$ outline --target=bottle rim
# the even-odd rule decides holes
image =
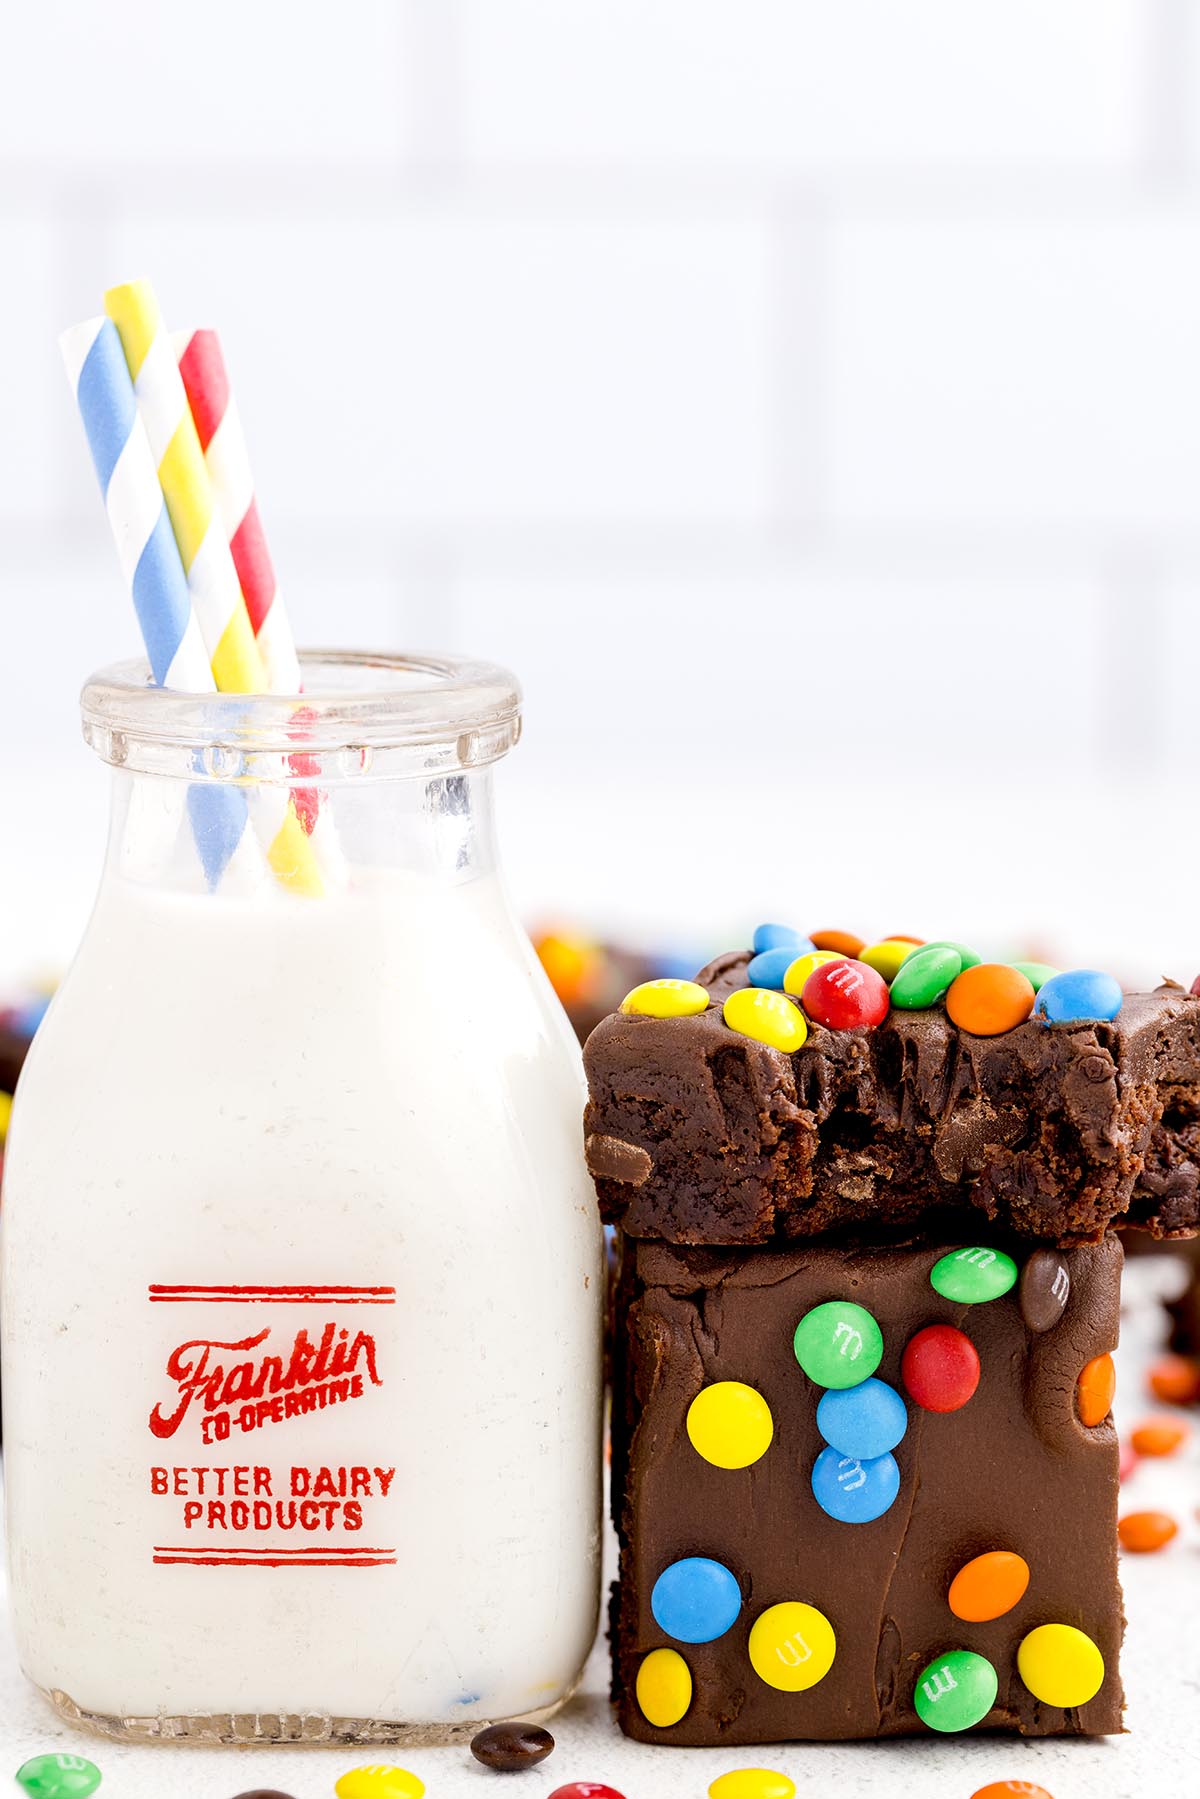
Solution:
[[[192,693],[155,687],[145,660],[125,660],[96,672],[81,693],[83,735],[90,747],[110,765],[138,772],[171,774],[192,780],[319,780],[485,766],[502,756],[520,738],[521,698],[520,684],[508,670],[485,661],[432,654],[396,654],[341,649],[301,651],[302,694]]]

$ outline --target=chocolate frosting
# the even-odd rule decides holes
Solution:
[[[834,1032],[812,1023],[807,1043],[791,1056],[737,1034],[722,1021],[722,999],[747,981],[748,950],[720,956],[698,976],[713,1001],[701,1016],[665,1019],[614,1013],[597,1025],[584,1050],[591,1097],[586,1116],[587,1151],[604,1218],[633,1235],[675,1243],[755,1244],[850,1231],[875,1220],[889,1227],[965,1228],[981,1216],[1025,1238],[1064,1244],[1099,1241],[1113,1221],[1162,1237],[1192,1235],[1200,1225],[1200,1000],[1173,985],[1126,997],[1116,1021],[1063,1026],[1027,1022],[996,1037],[979,1037],[955,1027],[942,1008],[909,1012],[894,1008],[879,1028]]]

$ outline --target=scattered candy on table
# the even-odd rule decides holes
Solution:
[[[1119,983],[1111,976],[1097,970],[1078,969],[1056,974],[1045,981],[1038,992],[1033,1015],[1038,1022],[1046,1024],[1067,1024],[1083,1022],[1108,1022],[1117,1016],[1123,1000],[1123,993]]]
[[[709,997],[705,989],[694,981],[666,978],[661,978],[642,983],[631,990],[622,1002],[620,1009],[623,1013],[662,1018],[691,1017],[704,1012],[709,1004]]]
[[[945,1413],[956,1411],[969,1402],[979,1384],[980,1368],[978,1352],[965,1334],[954,1327],[940,1324],[924,1327],[910,1340],[903,1354],[901,1368],[903,1382],[912,1399],[926,1411]]]
[[[872,1376],[852,1387],[826,1390],[817,1407],[817,1427],[825,1442],[843,1456],[870,1460],[892,1451],[904,1437],[908,1422],[907,1408],[902,1398],[892,1386]]]
[[[748,1653],[753,1668],[766,1685],[787,1692],[805,1691],[817,1685],[832,1668],[836,1653],[836,1637],[832,1626],[823,1613],[806,1602],[786,1601],[771,1606],[756,1619],[749,1636]]]
[[[536,1725],[517,1722],[500,1722],[484,1728],[471,1739],[470,1748],[472,1756],[483,1765],[500,1772],[514,1772],[538,1765],[548,1757],[555,1747],[554,1736],[546,1729]]]
[[[1118,1537],[1123,1548],[1134,1553],[1149,1553],[1161,1549],[1178,1534],[1178,1524],[1169,1514],[1159,1511],[1147,1510],[1124,1515],[1118,1522]]]
[[[1025,1685],[1041,1703],[1067,1709],[1084,1705],[1096,1695],[1104,1681],[1105,1671],[1103,1658],[1095,1643],[1084,1633],[1073,1626],[1052,1622],[1036,1628],[1023,1638],[1017,1653],[1018,1672]]]
[[[1100,1425],[1109,1414],[1115,1392],[1115,1367],[1110,1354],[1102,1354],[1086,1364],[1077,1380],[1077,1408],[1081,1422],[1090,1427]]]
[[[947,990],[945,1002],[947,1013],[959,1028],[979,1036],[999,1035],[1015,1028],[1029,1017],[1037,997],[1029,980],[1010,965],[981,963],[962,971]]]
[[[673,1649],[659,1648],[648,1653],[641,1662],[636,1681],[636,1695],[641,1712],[648,1722],[660,1728],[670,1728],[684,1717],[691,1703],[693,1684],[690,1668],[682,1656]]]
[[[268,1789],[256,1788],[235,1796],[235,1799],[293,1799],[293,1795],[288,1794],[276,1789]]]
[[[1186,1440],[1189,1433],[1187,1424],[1170,1416],[1145,1419],[1133,1429],[1130,1435],[1131,1446],[1137,1455],[1147,1457],[1164,1457],[1176,1453]]]
[[[1030,1567],[1020,1555],[998,1549],[976,1556],[961,1567],[951,1583],[948,1595],[949,1610],[962,1621],[987,1622],[1005,1615],[1017,1605],[1027,1590],[1030,1578]]]
[[[806,1374],[817,1384],[826,1388],[849,1388],[874,1374],[883,1355],[883,1337],[878,1323],[866,1309],[850,1301],[829,1301],[809,1310],[796,1326],[793,1343],[796,1359]]]
[[[929,1664],[918,1678],[914,1691],[914,1704],[920,1718],[929,1728],[942,1733],[958,1733],[972,1728],[984,1718],[995,1703],[998,1687],[996,1671],[990,1661],[973,1651],[952,1650]]]
[[[741,1382],[727,1380],[712,1383],[701,1390],[689,1407],[686,1424],[689,1437],[698,1454],[715,1466],[729,1470],[748,1467],[761,1458],[771,1444],[774,1428],[770,1406],[757,1390]]]
[[[607,1785],[588,1781],[580,1781],[557,1788],[548,1795],[548,1799],[625,1799],[624,1795]]]
[[[85,1799],[101,1785],[101,1770],[91,1761],[72,1753],[45,1753],[28,1760],[17,1771],[15,1778],[27,1793],[39,1799]]]
[[[667,1635],[685,1643],[706,1643],[720,1637],[732,1626],[741,1608],[741,1591],[732,1573],[722,1564],[708,1557],[686,1557],[669,1565],[659,1576],[652,1589],[651,1608],[655,1620]]]
[[[1023,1796],[1023,1799],[1053,1799],[1047,1790],[1040,1786],[1025,1781],[1005,1780],[991,1783],[975,1792],[970,1799],[1012,1799],[1012,1796]]]
[[[1027,1328],[1037,1334],[1045,1333],[1058,1323],[1065,1309],[1070,1293],[1070,1279],[1066,1264],[1058,1253],[1048,1248],[1035,1249],[1026,1259],[1021,1270],[1018,1293],[1020,1309]]]
[[[1189,1404],[1200,1400],[1200,1359],[1181,1355],[1167,1355],[1154,1362],[1148,1373],[1148,1384],[1153,1395],[1164,1402],[1180,1404]]]
[[[723,1015],[725,1023],[737,1033],[786,1053],[791,1053],[802,1047],[808,1035],[808,1025],[803,1011],[781,992],[754,987],[739,989],[730,994],[724,1002]]]
[[[889,1008],[888,984],[877,971],[859,960],[844,959],[828,963],[814,970],[805,984],[802,995],[803,1010],[808,1017],[830,1029],[839,1030],[879,1026],[887,1016]]]
[[[1002,1251],[980,1246],[972,1246],[955,1251],[941,1257],[931,1270],[930,1281],[935,1291],[956,1303],[967,1304],[985,1303],[1003,1296],[1017,1281],[1017,1267],[1013,1259]]]
[[[395,1765],[371,1764],[353,1769],[342,1775],[335,1784],[336,1799],[423,1799],[425,1784],[419,1777],[409,1771]]]
[[[823,1511],[829,1516],[845,1523],[860,1524],[872,1522],[890,1509],[899,1491],[900,1479],[898,1464],[889,1452],[867,1461],[843,1456],[833,1447],[826,1447],[817,1457],[813,1467],[811,1483],[814,1496]]]
[[[759,1768],[748,1768],[731,1771],[718,1777],[708,1787],[709,1799],[793,1799],[796,1791],[794,1782],[786,1775],[776,1771]]]

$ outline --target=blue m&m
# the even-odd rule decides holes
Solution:
[[[783,990],[786,971],[798,957],[805,953],[804,949],[793,943],[781,945],[761,952],[753,957],[748,966],[747,977],[752,986]]]
[[[893,1387],[873,1376],[852,1388],[826,1390],[817,1407],[817,1425],[822,1437],[840,1456],[868,1462],[883,1456],[896,1447],[905,1435],[908,1421],[907,1408],[902,1397]]]
[[[1120,985],[1112,976],[1097,970],[1078,969],[1057,974],[1043,983],[1038,991],[1032,1014],[1035,1021],[1044,1024],[1064,1024],[1095,1021],[1109,1021],[1115,1018],[1121,1007],[1123,995]]]
[[[754,930],[752,947],[756,955],[772,950],[791,947],[793,959],[812,950],[813,944],[803,933],[788,925],[767,922],[759,924]]]
[[[688,1557],[671,1564],[658,1577],[651,1594],[651,1611],[661,1629],[676,1640],[689,1643],[706,1643],[722,1636],[736,1620],[742,1604],[739,1585],[733,1574],[722,1564],[707,1557]]]
[[[812,1471],[812,1489],[817,1502],[828,1515],[841,1522],[868,1523],[882,1516],[896,1500],[900,1484],[899,1467],[890,1452],[868,1460],[842,1455],[836,1448],[826,1447],[817,1458]]]

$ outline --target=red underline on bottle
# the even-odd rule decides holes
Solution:
[[[319,1550],[297,1551],[283,1549],[227,1551],[190,1549],[184,1550],[155,1548],[152,1561],[157,1565],[191,1565],[221,1567],[371,1567],[396,1565],[395,1550],[367,1550],[355,1551],[324,1548]]]
[[[396,1303],[395,1287],[349,1287],[310,1284],[282,1285],[239,1285],[217,1286],[150,1284],[148,1291],[151,1303],[195,1303],[368,1304],[390,1305]]]

